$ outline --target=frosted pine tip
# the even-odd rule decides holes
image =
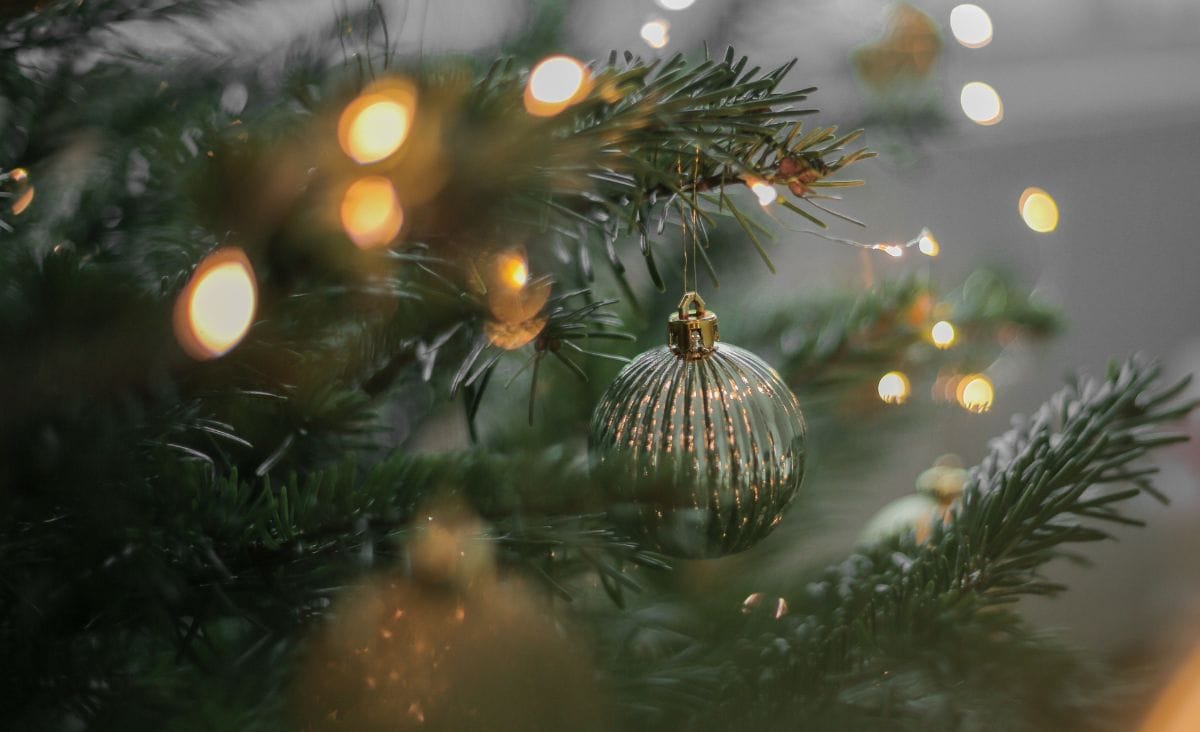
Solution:
[[[228,247],[212,253],[202,261],[177,299],[175,308],[174,327],[178,342],[189,355],[198,360],[212,359],[227,353],[242,340],[252,323],[256,307],[256,283],[253,270],[244,252],[238,247]]]

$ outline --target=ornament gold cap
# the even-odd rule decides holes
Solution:
[[[697,292],[692,291],[684,294],[679,304],[677,312],[672,314],[668,321],[668,344],[671,351],[679,356],[690,359],[701,359],[712,353],[719,338],[718,320],[715,313],[706,309],[704,301]]]
[[[968,473],[963,467],[957,455],[947,454],[938,458],[933,467],[926,470],[918,477],[916,485],[918,492],[924,493],[931,496],[944,506],[949,506],[959,499],[963,495]]]

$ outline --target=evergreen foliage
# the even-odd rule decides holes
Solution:
[[[507,56],[484,68],[464,59],[404,60],[386,47],[386,26],[381,54],[340,26],[336,39],[292,54],[280,76],[194,58],[171,63],[139,53],[115,31],[124,21],[206,19],[222,2],[57,2],[5,15],[0,33],[0,183],[7,198],[0,234],[0,714],[10,729],[288,729],[289,697],[306,642],[345,590],[373,572],[407,573],[417,521],[433,499],[454,496],[478,515],[504,576],[525,577],[592,637],[599,678],[627,723],[646,728],[726,728],[732,722],[885,729],[984,728],[1004,709],[1003,727],[1062,724],[1094,711],[1083,691],[1099,677],[1092,668],[1027,629],[1006,602],[1060,590],[1039,571],[1075,543],[1105,539],[1104,523],[1130,523],[1121,503],[1153,488],[1141,458],[1178,438],[1160,428],[1192,407],[1156,383],[1158,368],[1132,359],[1101,380],[1080,380],[993,444],[954,515],[924,543],[900,535],[777,594],[789,597],[790,613],[738,612],[740,598],[672,596],[672,563],[617,532],[605,518],[605,471],[588,467],[582,435],[592,388],[633,346],[620,317],[649,301],[626,263],[638,259],[659,291],[677,227],[692,237],[713,281],[724,264],[709,251],[734,244],[752,247],[770,269],[766,227],[746,204],[745,183],[762,179],[790,189],[786,213],[823,228],[828,190],[859,184],[837,176],[872,153],[848,148],[859,136],[807,124],[809,89],[788,91],[790,64],[765,72],[735,54],[647,61],[626,53],[592,68],[593,90],[563,113],[539,119],[521,108],[528,68]],[[924,277],[885,283],[861,294],[781,304],[740,341],[762,347],[812,408],[832,444],[884,365],[932,375],[938,366],[973,369],[995,355],[997,336],[1047,337],[1059,319],[1006,278],[984,270],[946,295]],[[222,358],[197,362],[182,353],[172,329],[172,312],[198,261],[226,245],[244,248],[258,283],[258,314],[245,340]],[[402,76],[416,85],[418,116],[402,155],[362,168],[337,148],[337,113],[374,81]],[[393,245],[364,251],[350,243],[337,224],[337,200],[363,172],[389,179],[404,206],[405,230]],[[512,246],[529,258],[532,335],[519,345],[496,340],[490,266]],[[411,436],[452,397],[465,408],[471,446],[434,454],[417,449]],[[930,301],[949,302],[962,344],[951,353],[921,350]],[[528,409],[506,411],[497,383],[529,375]],[[24,193],[16,169],[27,171],[34,198],[19,210],[10,204]]]

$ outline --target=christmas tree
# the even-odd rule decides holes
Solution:
[[[1013,603],[1065,589],[1043,575],[1045,565],[1129,522],[1128,501],[1154,491],[1152,451],[1182,439],[1170,426],[1193,407],[1151,360],[1120,355],[1105,375],[1078,377],[988,445],[974,468],[943,459],[917,480],[921,492],[879,516],[850,555],[777,568],[820,505],[914,415],[895,406],[924,393],[978,412],[993,406],[987,366],[1006,345],[1053,336],[1060,316],[1013,276],[983,268],[951,288],[927,272],[799,296],[782,287],[769,312],[743,312],[725,273],[771,278],[773,233],[794,226],[869,257],[936,257],[941,246],[930,230],[898,242],[867,242],[828,233],[846,214],[871,151],[816,113],[794,64],[766,69],[733,51],[579,61],[550,49],[560,7],[546,2],[531,29],[495,58],[398,54],[379,5],[339,16],[333,31],[292,49],[279,64],[253,70],[209,56],[173,63],[123,39],[131,23],[180,28],[223,10],[221,2],[70,1],[6,10],[0,35],[0,184],[5,195],[0,248],[0,650],[0,718],[7,729],[941,729],[1091,729],[1111,720],[1120,677],[1027,624]],[[868,81],[917,53],[894,37],[855,56]]]

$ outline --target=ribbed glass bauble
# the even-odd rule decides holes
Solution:
[[[797,399],[768,364],[746,350],[718,341],[715,314],[705,310],[700,298],[689,292],[669,324],[669,346],[645,352],[624,368],[603,395],[592,418],[590,447],[595,462],[613,469],[609,513],[618,524],[661,552],[684,558],[711,558],[742,551],[757,543],[779,523],[782,513],[802,482],[806,453],[806,428]]]

